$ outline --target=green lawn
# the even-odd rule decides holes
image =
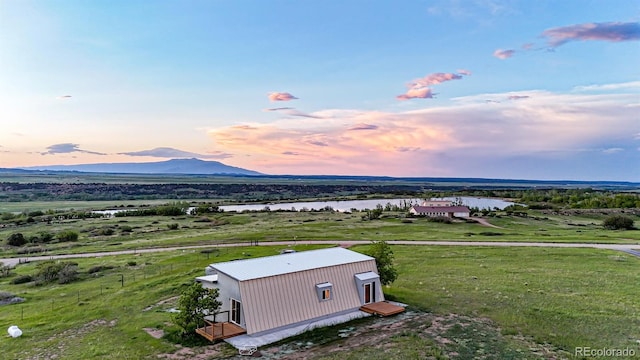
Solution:
[[[495,330],[501,339],[492,351],[504,352],[505,356],[524,344],[534,344],[569,355],[576,346],[633,348],[640,353],[640,303],[637,298],[640,279],[640,259],[620,252],[588,249],[474,248],[414,246],[393,246],[400,277],[395,283],[384,289],[389,297],[408,304],[413,308],[443,316],[453,313],[467,318],[472,327],[452,326],[446,333],[470,344],[482,342],[481,337]],[[281,247],[220,248],[209,254],[192,251],[98,258],[76,259],[84,280],[66,285],[55,284],[39,287],[28,285],[9,285],[10,278],[0,279],[0,291],[7,291],[25,298],[25,303],[0,307],[0,324],[20,326],[25,334],[19,338],[0,337],[0,346],[6,358],[42,358],[56,354],[63,359],[85,359],[89,358],[122,359],[156,358],[157,354],[176,351],[174,345],[165,340],[151,338],[142,328],[167,329],[170,315],[167,311],[174,303],[158,304],[179,294],[181,287],[203,273],[205,266],[213,262],[277,254]],[[397,358],[424,353],[426,346],[430,354],[440,354],[447,349],[427,338],[399,334],[383,345]],[[364,348],[350,351],[340,358],[357,359],[373,351]],[[34,273],[36,262],[18,266],[16,274]],[[91,276],[86,272],[95,265],[115,266]],[[355,246],[353,250],[366,252],[367,246]],[[318,248],[298,245],[297,250]]]
[[[19,232],[28,238],[43,232],[55,233],[65,230],[73,230],[80,234],[79,240],[73,243],[35,244],[19,248],[5,246],[0,248],[0,257],[11,257],[44,250],[51,254],[89,252],[168,246],[212,244],[234,242],[298,240],[329,240],[335,242],[353,240],[421,240],[551,242],[570,242],[640,244],[640,230],[624,231],[612,231],[603,229],[601,225],[604,216],[548,216],[534,213],[528,218],[511,216],[489,217],[488,221],[499,228],[487,227],[476,223],[460,222],[449,224],[431,222],[424,218],[414,219],[409,224],[401,213],[385,213],[381,220],[363,221],[361,212],[350,214],[326,212],[258,212],[254,213],[223,213],[204,216],[177,216],[128,217],[67,220],[50,223],[36,222],[15,226],[9,222],[0,231],[0,240],[3,244],[11,234]],[[178,230],[169,229],[170,224],[177,224]],[[104,235],[107,229],[112,235]],[[640,224],[639,216],[635,223]]]
[[[25,302],[20,304],[0,306],[0,325],[17,325],[24,331],[23,336],[14,339],[6,336],[0,337],[3,358],[47,358],[55,354],[64,359],[88,359],[92,358],[121,359],[154,358],[156,354],[176,351],[173,343],[153,338],[142,330],[147,327],[165,329],[172,318],[167,310],[176,304],[174,300],[157,306],[159,302],[179,295],[182,287],[193,282],[194,277],[203,275],[205,266],[213,262],[278,254],[280,248],[268,247],[252,247],[248,248],[219,249],[209,254],[193,251],[98,258],[75,259],[84,280],[65,285],[54,284],[36,287],[31,284],[12,285],[8,282],[15,277],[0,279],[0,291],[5,291],[24,298]],[[34,274],[38,262],[18,266],[15,274]],[[97,265],[111,265],[113,269],[89,275],[88,270]],[[296,250],[306,250],[319,247],[299,246]]]
[[[421,247],[411,246],[394,246],[400,278],[384,291],[394,298],[425,310],[443,314],[455,313],[494,320],[505,335],[521,335],[538,343],[548,343],[559,349],[573,353],[574,348],[578,346],[632,348],[640,354],[640,303],[638,299],[638,285],[640,281],[640,259],[620,252],[603,250],[581,249]]]

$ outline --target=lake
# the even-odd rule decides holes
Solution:
[[[398,198],[394,199],[373,199],[361,200],[327,201],[294,202],[263,204],[227,205],[218,207],[225,212],[260,211],[268,207],[271,211],[284,210],[304,211],[319,210],[330,206],[334,211],[346,212],[354,210],[360,211],[368,209],[375,209],[377,205],[386,206],[386,204],[401,206],[406,203],[414,205],[418,205],[422,203],[424,199],[412,198]],[[488,209],[492,210],[495,208],[502,209],[515,203],[499,199],[470,197],[445,197],[432,200],[440,200],[461,201],[463,205],[470,207],[476,207],[480,209]],[[131,211],[136,209],[108,209],[110,210],[92,211],[92,213],[101,214],[106,217],[113,217],[117,213],[125,211]],[[194,208],[192,207],[187,211],[191,212]]]
[[[232,205],[220,206],[219,208],[226,212],[258,211],[263,210],[267,207],[271,210],[293,210],[297,211],[304,210],[318,210],[329,207],[336,211],[346,212],[344,211],[374,209],[378,205],[384,206],[389,203],[393,205],[401,206],[406,202],[414,205],[418,205],[422,203],[423,199],[412,198],[397,198],[395,199],[374,199],[362,200],[328,201],[296,202],[265,204]],[[497,208],[501,210],[515,203],[499,199],[468,197],[443,197],[436,200],[446,200],[455,201],[459,199],[463,205],[470,207],[476,207],[480,209],[492,209]]]

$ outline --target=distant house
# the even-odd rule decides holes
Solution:
[[[402,312],[404,308],[384,302],[384,296],[374,258],[342,248],[325,249],[291,253],[259,258],[211,264],[207,269],[208,275],[196,278],[204,287],[219,289],[219,300],[222,304],[220,313],[197,332],[213,341],[219,338],[228,338],[239,333],[247,332],[242,336],[255,338],[283,329],[291,329],[296,326],[306,329],[319,320],[335,318],[335,323],[351,320],[350,314],[368,315],[361,312],[388,314]],[[286,335],[250,343],[260,345],[296,334],[289,331]],[[222,334],[225,324],[230,328],[226,334]]]
[[[436,217],[447,217],[451,218],[453,217],[468,218],[470,215],[470,211],[468,207],[464,206],[414,206],[408,211],[412,214],[417,216]]]

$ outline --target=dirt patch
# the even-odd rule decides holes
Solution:
[[[155,304],[149,306],[143,309],[142,311],[145,312],[152,310],[153,308],[161,306],[166,304],[175,302],[176,301],[179,299],[179,296],[176,296],[163,300],[160,301]]]
[[[484,218],[474,217],[470,217],[469,219],[473,220],[480,224],[481,225],[488,227],[497,228],[501,229],[502,227],[497,226],[490,223],[485,219]]]
[[[223,349],[227,346],[226,343],[217,343],[219,344],[210,345],[202,347],[195,348],[183,347],[177,344],[177,350],[173,353],[168,353],[156,355],[158,359],[181,360],[193,359],[196,360],[205,360],[215,358],[219,358],[224,353]]]
[[[157,339],[161,339],[164,335],[164,330],[160,329],[150,328],[143,328],[143,330],[149,334],[151,336]]]
[[[538,344],[521,336],[503,336],[499,328],[489,319],[474,318],[453,314],[439,316],[429,313],[409,311],[398,315],[386,318],[370,318],[363,321],[335,326],[330,329],[319,329],[270,346],[263,347],[259,349],[263,359],[338,359],[358,355],[366,359],[369,354],[379,356],[383,353],[388,354],[390,358],[401,358],[412,355],[403,351],[404,346],[414,347],[414,355],[420,358],[477,359],[527,358],[558,359],[569,357],[547,344]]]
[[[39,349],[35,355],[27,359],[31,360],[50,359],[63,359],[66,349],[74,346],[78,339],[82,339],[85,335],[99,327],[113,327],[117,324],[117,320],[108,321],[104,319],[96,319],[85,324],[79,328],[70,329],[46,339],[46,342],[58,342],[53,346],[49,346]]]

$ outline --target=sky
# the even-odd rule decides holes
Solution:
[[[291,1],[0,0],[0,167],[159,161],[182,157],[212,160],[268,174],[500,178],[511,179],[640,181],[640,0],[491,0],[369,1],[359,0]]]

